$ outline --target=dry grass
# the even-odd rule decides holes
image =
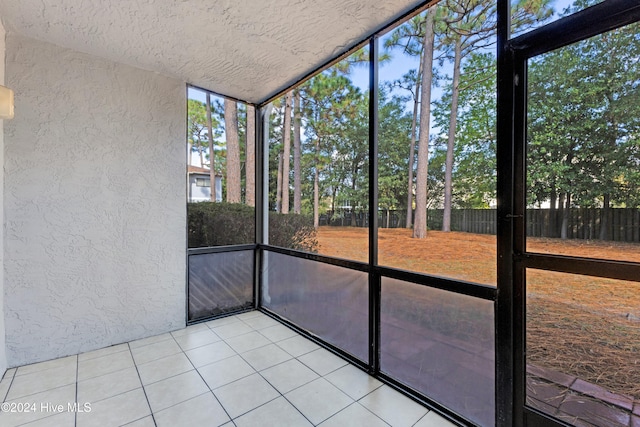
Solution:
[[[527,274],[527,348],[528,362],[573,375],[615,391],[640,398],[640,283],[605,279],[569,274],[530,270]],[[491,285],[496,285],[496,236],[463,233],[430,231],[426,240],[411,239],[411,229],[379,229],[379,263],[383,265]],[[633,261],[640,262],[640,245],[608,242],[549,239],[529,239],[528,251]],[[368,259],[368,229],[344,227],[321,227],[318,234],[319,253],[349,259],[364,261]]]

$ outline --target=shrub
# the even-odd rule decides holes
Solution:
[[[189,203],[187,208],[188,218],[188,248],[200,247],[217,246],[253,243],[255,234],[255,213],[254,208],[243,204],[225,203],[201,202],[197,203]]]
[[[254,243],[255,229],[255,208],[242,204],[203,202],[189,203],[187,208],[188,220],[188,248],[244,244]],[[271,211],[269,215],[270,239],[270,244],[303,251],[316,252],[318,244],[312,218],[303,215],[291,214],[278,214]]]
[[[282,214],[274,212],[269,212],[269,244],[282,247],[308,252],[317,252],[318,247],[317,234],[313,224],[313,217],[299,214]]]

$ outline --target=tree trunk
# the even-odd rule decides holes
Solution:
[[[255,108],[248,104],[246,108],[247,114],[246,137],[246,204],[249,206],[255,206],[255,147]]]
[[[565,240],[568,236],[568,226],[570,211],[571,198],[571,194],[570,193],[566,193],[566,197],[565,206],[563,210],[562,222],[561,231],[561,239]]]
[[[314,228],[317,230],[319,226],[319,166],[318,166],[320,150],[320,146],[319,139],[316,139],[315,147],[316,153],[316,160],[314,170],[314,198],[313,203],[314,209],[313,213],[314,217],[313,219],[314,223]]]
[[[282,190],[282,213],[287,214],[289,213],[289,182],[290,168],[291,146],[291,114],[292,92],[288,92],[285,97],[285,104],[283,126],[283,147]]]
[[[557,192],[554,183],[550,196],[549,221],[547,225],[547,233],[548,237],[554,238],[558,236],[556,236],[556,224],[557,210],[556,206],[557,200]],[[554,178],[551,182],[555,182]]]
[[[282,182],[283,172],[282,174],[283,166],[283,156],[282,152],[278,152],[278,157],[277,182],[276,184],[277,186],[276,193],[276,212],[282,212]]]
[[[420,86],[422,71],[422,53],[421,51],[419,61],[419,67],[416,79],[414,101],[411,131],[411,136],[409,153],[408,174],[407,201],[406,228],[412,228],[413,222],[412,218],[413,200],[413,184],[414,176],[413,171],[414,165],[417,118],[420,95]]]
[[[301,99],[299,91],[296,89],[294,103],[295,101],[294,114],[294,155],[293,153],[294,161],[294,213],[299,214],[301,213],[301,116]]]
[[[204,167],[204,155],[203,148],[204,147],[200,146],[198,148],[200,164],[200,167]]]
[[[601,214],[600,229],[599,240],[608,240],[608,221],[610,205],[610,194],[608,193],[604,195],[603,206]]]
[[[556,237],[561,237],[562,231],[562,223],[564,219],[565,201],[565,193],[560,192],[558,196],[558,211],[556,215],[559,221],[556,221],[556,225],[555,232]],[[560,228],[558,228],[558,224],[560,224]]]
[[[227,202],[232,203],[241,203],[241,180],[240,153],[238,137],[237,105],[235,101],[224,99],[225,121],[225,130],[227,146],[227,183]]]
[[[320,223],[320,212],[320,165],[319,167],[320,159],[320,137],[317,137],[315,144],[315,164],[313,168],[313,227],[317,230]]]
[[[415,219],[413,233],[413,238],[425,238],[427,234],[427,213],[426,209],[427,201],[427,195],[428,164],[429,156],[428,149],[430,125],[430,104],[433,69],[434,35],[434,15],[436,10],[436,6],[432,6],[428,10],[425,27],[423,67],[421,103],[420,114],[420,127],[418,147],[418,159],[416,183],[416,206]]]
[[[443,222],[442,231],[449,232],[451,228],[452,189],[452,175],[454,160],[454,148],[457,123],[457,117],[459,90],[460,72],[461,65],[462,45],[461,38],[458,34],[455,41],[454,64],[453,73],[452,94],[450,120],[448,138],[445,168],[445,179],[444,202]]]
[[[215,155],[213,135],[212,122],[211,101],[210,97],[210,93],[206,92],[206,116],[208,133],[209,147],[210,190],[210,201],[214,202],[217,201],[216,193],[215,178]]]
[[[300,161],[302,154],[302,149],[300,141],[300,110],[302,107],[300,97],[300,93],[297,89],[295,92],[293,114],[293,213],[299,214],[302,210],[302,181]]]

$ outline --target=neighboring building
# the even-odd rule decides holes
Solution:
[[[196,202],[211,201],[211,193],[210,170],[206,168],[192,166],[188,166],[188,202]],[[222,201],[222,176],[216,175],[215,180],[216,198],[217,203]]]

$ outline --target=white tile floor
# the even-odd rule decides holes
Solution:
[[[338,357],[260,312],[254,311],[189,327],[178,331],[77,355],[8,370],[0,382],[0,400],[4,401],[0,415],[0,427],[20,426],[41,427],[129,426],[136,427],[223,426],[227,427],[270,426],[399,426],[434,427],[453,426],[441,417],[400,394]],[[84,411],[68,408],[75,403]],[[5,412],[5,406],[17,412]]]

